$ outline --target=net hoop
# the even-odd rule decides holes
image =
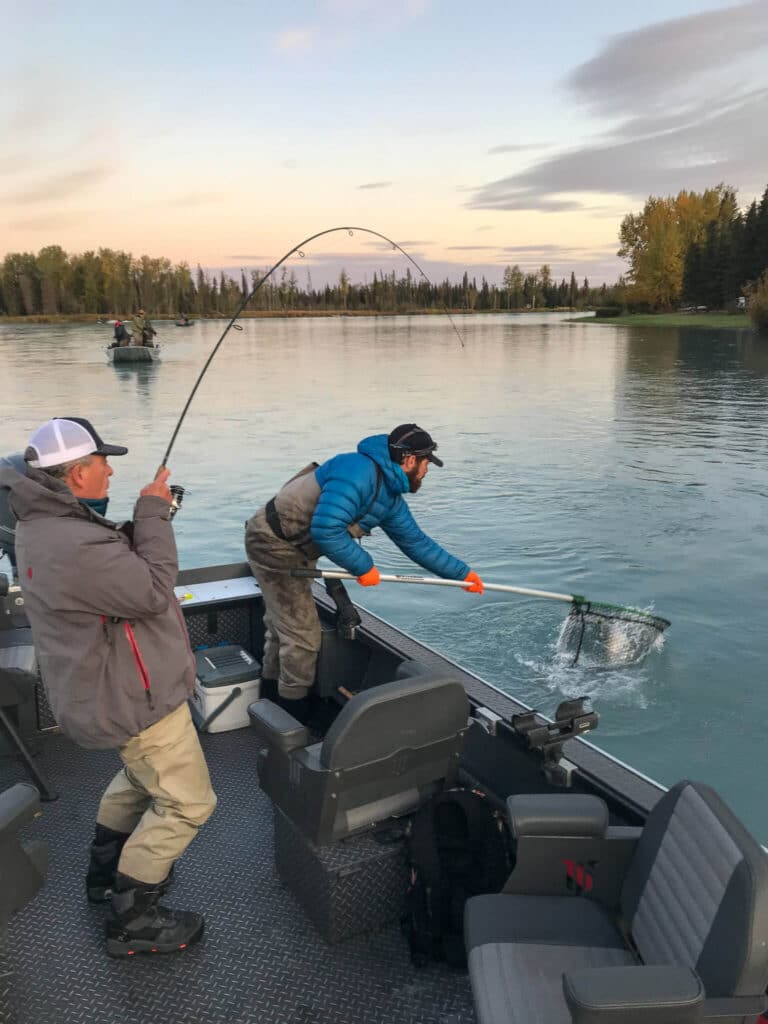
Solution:
[[[629,622],[647,626],[662,632],[671,625],[670,621],[660,616],[637,609],[614,605],[601,602],[579,601],[573,604],[571,614],[591,615],[602,619]]]
[[[662,617],[636,609],[579,599],[574,601],[566,622],[577,622],[577,636],[574,656],[571,662],[572,667],[577,664],[584,644],[587,626],[605,623],[608,628],[614,623],[618,626],[622,624],[640,627],[640,636],[644,638],[638,648],[643,651],[643,655],[652,649],[658,638],[671,623]],[[637,661],[637,647],[631,661]]]

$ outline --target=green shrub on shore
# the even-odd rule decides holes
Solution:
[[[595,312],[596,317],[601,318],[607,318],[620,316],[622,311],[619,306],[604,306],[602,307],[598,307]]]
[[[751,283],[744,289],[747,299],[749,315],[754,325],[759,329],[768,330],[768,271],[765,271],[757,281]]]

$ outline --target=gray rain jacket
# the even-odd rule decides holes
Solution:
[[[152,495],[138,498],[133,522],[118,526],[84,506],[63,483],[31,467],[24,476],[8,465],[0,468],[0,487],[10,488],[10,504],[19,521],[15,530],[19,577],[43,681],[54,714],[63,731],[82,747],[115,749],[177,708],[192,694],[196,666],[174,588],[178,567],[177,552],[166,501]]]

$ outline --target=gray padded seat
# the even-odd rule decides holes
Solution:
[[[260,785],[277,807],[313,842],[323,846],[393,815],[406,814],[455,777],[470,710],[462,682],[444,674],[425,674],[386,683],[356,695],[344,706],[321,743],[310,744],[308,733],[288,714],[279,712],[270,701],[257,701],[248,708],[252,724],[267,745],[258,760]]]
[[[708,785],[682,781],[661,798],[649,816],[624,879],[617,916],[587,897],[504,894],[474,897],[466,905],[465,932],[469,969],[479,1024],[570,1024],[571,1020],[633,1023],[642,1020],[716,1020],[720,1024],[754,1021],[765,1006],[764,993],[768,979],[768,858],[763,850]],[[661,977],[663,991],[665,978],[681,988],[679,1017],[652,1002]],[[591,977],[598,1004],[601,990],[616,982],[606,1006],[576,1006],[566,993],[589,990]],[[691,984],[703,993],[703,1003],[691,998]],[[638,992],[649,1003],[640,1011]],[[612,971],[632,965],[632,972]]]

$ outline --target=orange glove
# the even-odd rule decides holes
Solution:
[[[483,583],[481,579],[477,573],[473,571],[470,571],[464,580],[472,585],[464,587],[465,591],[469,592],[482,594],[484,590]]]
[[[369,571],[357,578],[357,582],[362,586],[374,586],[380,584],[380,572],[374,565]]]

